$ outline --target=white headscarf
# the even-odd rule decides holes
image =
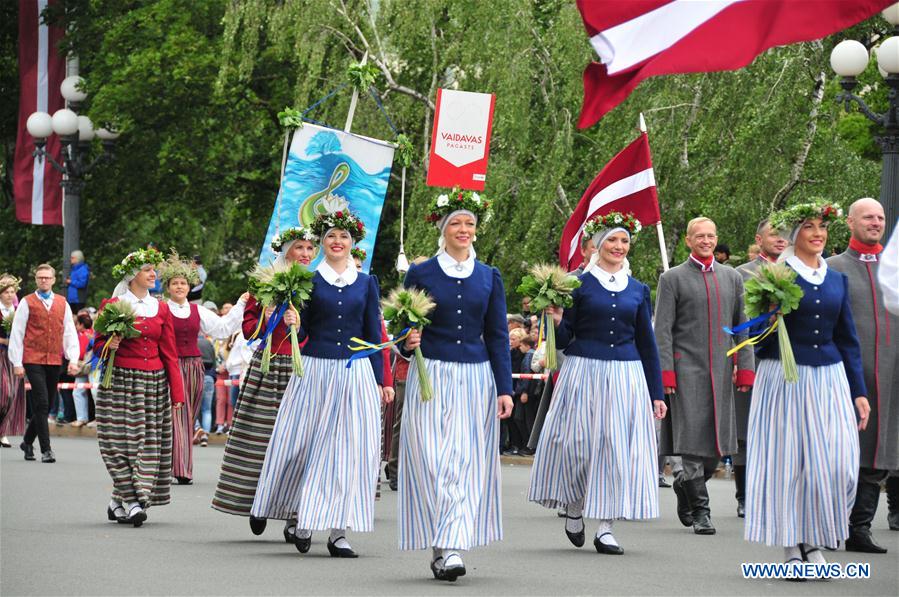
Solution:
[[[796,239],[804,221],[804,219],[794,226],[788,237],[790,243],[777,259],[777,263],[784,263],[786,260],[795,255],[794,247]]]
[[[458,215],[469,215],[475,220],[476,226],[478,221],[477,215],[466,209],[461,209],[451,212],[439,221],[439,227],[440,233],[438,239],[438,248],[437,255],[445,251],[445,242],[444,233],[448,224],[452,218]],[[473,240],[476,240],[476,236]]]
[[[599,260],[599,254],[602,243],[611,235],[617,232],[625,232],[630,240],[631,234],[627,229],[622,227],[615,227],[597,231],[591,238],[594,244],[595,250],[584,269],[584,273],[587,273],[595,267]],[[626,256],[622,263],[621,271],[629,275],[630,271],[629,262]]]

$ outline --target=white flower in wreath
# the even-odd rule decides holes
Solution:
[[[473,192],[471,196],[475,204],[480,205],[481,203],[481,199],[478,193],[474,192]]]
[[[449,197],[445,194],[441,194],[437,199],[437,206],[439,207],[443,207],[448,205],[449,201]]]
[[[622,217],[619,215],[615,215],[613,219],[613,222],[616,224],[621,224],[622,222]]]
[[[635,233],[639,233],[642,229],[642,225],[638,222],[636,223],[635,224]]]
[[[333,214],[339,211],[347,209],[349,206],[349,202],[343,197],[338,195],[330,194],[322,199],[322,205],[328,214]]]

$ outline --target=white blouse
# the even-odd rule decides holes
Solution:
[[[803,263],[797,256],[793,255],[786,259],[786,263],[790,265],[803,279],[812,284],[819,284],[823,282],[827,272],[828,268],[826,260],[819,256],[818,260],[819,264],[819,268],[812,268]]]
[[[353,284],[358,276],[358,272],[353,265],[348,264],[343,273],[338,274],[326,261],[322,261],[317,268],[318,273],[332,286],[343,287]]]
[[[451,278],[462,279],[470,277],[473,273],[475,265],[476,254],[473,247],[469,249],[469,256],[465,261],[459,262],[449,255],[445,250],[441,250],[437,255],[437,261],[444,273]]]
[[[623,266],[618,272],[613,274],[606,271],[597,265],[591,268],[590,272],[599,282],[605,289],[614,292],[621,292],[628,286],[628,275]]]
[[[216,339],[227,339],[241,327],[246,302],[241,298],[232,308],[227,315],[221,317],[202,305],[197,305],[201,325],[200,329],[203,334]],[[187,319],[190,315],[190,303],[179,304],[168,298],[167,303],[174,317],[181,319]]]
[[[137,317],[153,318],[157,315],[159,307],[159,301],[154,297],[148,293],[144,298],[138,298],[129,290],[122,294],[117,299],[127,302],[132,306]]]

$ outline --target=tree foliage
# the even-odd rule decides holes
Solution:
[[[437,233],[423,221],[425,206],[439,190],[424,185],[437,87],[493,92],[497,97],[486,194],[495,200],[496,216],[479,234],[478,256],[502,270],[510,296],[530,264],[554,260],[562,227],[588,184],[605,162],[635,137],[639,112],[646,115],[668,245],[673,263],[686,256],[681,240],[687,220],[701,213],[718,221],[720,239],[740,253],[752,241],[756,223],[774,208],[816,194],[846,203],[860,196],[879,196],[879,152],[871,141],[871,128],[861,116],[844,113],[833,99],[840,89],[828,66],[829,51],[838,40],[852,35],[873,45],[888,26],[878,17],[829,39],[770,50],[741,71],[664,77],[647,80],[620,106],[589,130],[575,128],[582,95],[581,73],[593,56],[574,3],[555,0],[131,0],[65,0],[52,18],[62,19],[72,28],[67,43],[78,53],[90,96],[86,107],[93,120],[122,128],[116,161],[98,171],[84,190],[82,246],[96,273],[94,299],[112,289],[111,265],[133,248],[150,242],[203,256],[210,272],[209,295],[218,300],[233,299],[246,285],[245,275],[258,253],[277,190],[283,134],[277,115],[286,106],[302,110],[347,81],[347,69],[365,56],[381,71],[375,84],[392,122],[415,144],[415,158],[407,171],[406,253],[410,256],[434,253]],[[3,261],[18,270],[59,253],[59,229],[7,224],[2,232]],[[374,270],[389,288],[397,279],[392,266],[399,247],[399,167],[394,169],[374,255]],[[394,139],[396,135],[371,98],[361,98],[352,130],[371,137]],[[637,277],[654,285],[660,264],[658,244],[647,230],[630,258]],[[306,116],[342,128],[352,92],[349,86]],[[886,109],[886,91],[875,71],[864,74],[861,91],[874,109]],[[9,222],[12,211],[7,203],[3,215]],[[0,61],[9,63],[7,44]],[[2,128],[6,148],[10,127]]]

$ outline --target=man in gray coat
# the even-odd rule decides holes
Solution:
[[[868,427],[859,432],[860,448],[860,471],[855,503],[850,516],[849,536],[846,541],[847,552],[886,553],[887,549],[875,544],[870,529],[880,497],[880,483],[887,477],[890,528],[899,529],[899,388],[899,316],[886,311],[877,272],[882,248],[880,244],[885,228],[884,210],[879,202],[869,197],[853,202],[846,221],[851,233],[849,248],[843,253],[827,260],[828,266],[848,276],[849,297],[861,346],[864,371],[871,411]]]
[[[751,403],[751,392],[742,392],[737,390],[735,394],[735,407],[738,445],[738,452],[732,455],[736,488],[737,516],[741,518],[745,517],[744,498],[745,494],[746,456],[746,440],[748,428],[748,420]],[[757,258],[736,268],[737,272],[741,274],[744,283],[763,265],[767,263],[775,263],[790,243],[782,236],[779,231],[771,227],[766,218],[759,223],[755,237],[755,243],[761,248]]]
[[[741,391],[748,391],[754,380],[754,364],[751,348],[745,347],[739,351],[736,366],[727,353],[734,345],[734,339],[723,331],[723,327],[734,327],[745,321],[742,277],[732,268],[714,261],[713,251],[717,242],[716,224],[709,219],[700,217],[689,221],[685,240],[692,253],[685,262],[662,274],[658,284],[655,317],[655,331],[663,373],[663,383],[669,403],[670,416],[662,421],[660,453],[681,456],[681,467],[676,467],[673,487],[678,499],[678,516],[683,526],[692,526],[695,534],[710,535],[716,533],[710,515],[707,480],[713,476],[720,457],[738,452],[733,388],[735,383]]]

